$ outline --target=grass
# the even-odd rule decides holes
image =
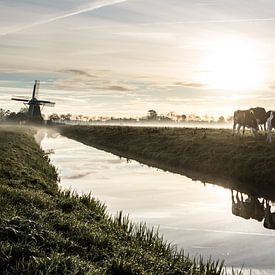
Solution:
[[[274,171],[275,163],[275,141],[271,144],[267,143],[264,135],[254,138],[247,134],[244,136],[232,136],[232,131],[225,129],[158,128],[140,127],[95,126],[63,126],[58,129],[64,135],[89,145],[111,152],[120,156],[136,160],[149,165],[174,172],[186,175],[196,180],[213,183],[230,188],[235,189],[248,194],[262,196],[271,199],[275,199],[275,175]]]
[[[79,196],[69,191],[60,191],[57,184],[58,176],[55,168],[49,163],[49,159],[34,141],[32,129],[11,127],[0,127],[0,270],[0,274],[194,274],[224,274],[223,262],[196,260],[191,259],[182,252],[167,243],[159,236],[157,231],[149,229],[144,225],[137,225],[130,222],[128,218],[120,213],[116,217],[112,217],[107,214],[105,206],[90,195]]]

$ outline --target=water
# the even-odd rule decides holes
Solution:
[[[80,194],[91,192],[93,196],[106,204],[109,212],[114,215],[120,210],[129,215],[131,220],[137,222],[145,222],[150,227],[159,227],[159,231],[164,235],[165,239],[194,256],[202,255],[209,259],[210,254],[213,259],[224,259],[227,266],[239,267],[244,266],[245,270],[253,269],[253,274],[275,274],[275,265],[273,255],[275,251],[275,231],[263,228],[263,223],[252,219],[247,220],[232,214],[232,208],[231,191],[214,185],[195,182],[189,178],[142,165],[134,161],[127,161],[116,156],[58,135],[50,137],[46,135],[41,142],[42,148],[47,151],[53,149],[55,153],[50,155],[52,163],[57,167],[61,177],[60,185],[62,189],[69,189],[74,190]]]

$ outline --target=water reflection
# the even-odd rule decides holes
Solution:
[[[166,240],[175,244],[180,248],[184,248],[185,252],[195,256],[202,255],[207,258],[211,255],[213,259],[225,259],[227,266],[247,267],[262,270],[257,274],[262,274],[263,270],[272,270],[268,274],[275,274],[275,266],[273,256],[275,252],[275,231],[266,229],[272,227],[272,204],[270,200],[265,201],[262,196],[255,193],[246,195],[242,190],[233,191],[214,185],[195,182],[184,176],[171,173],[141,165],[135,161],[128,161],[113,155],[60,136],[53,138],[48,135],[42,141],[43,150],[54,149],[55,153],[50,156],[53,164],[58,168],[61,177],[60,188],[76,190],[79,194],[92,192],[92,195],[106,204],[110,213],[115,214],[120,210],[129,215],[131,220],[135,222],[146,222],[148,226],[159,227],[160,233],[164,235]]]
[[[272,206],[272,201],[262,198],[258,198],[254,196],[241,193],[239,191],[235,191],[231,190],[232,208],[232,214],[236,216],[241,217],[247,220],[253,219],[259,222],[263,221],[263,225],[266,229],[270,229],[275,230],[275,212],[271,212]]]
[[[234,196],[234,193],[232,189],[231,191],[232,205],[232,214],[241,217],[245,219],[254,219],[261,222],[264,218],[265,212],[264,203],[264,199],[260,199],[255,197],[256,196],[247,195],[247,199],[244,199],[244,194],[237,191]]]
[[[275,212],[271,212],[271,208],[270,201],[266,201],[265,220],[264,218],[264,227],[268,229],[275,229]]]
[[[263,223],[264,228],[269,229],[275,229],[275,212],[271,212],[272,206],[272,201],[262,197],[258,197],[254,194],[255,195],[246,194],[238,190],[231,190],[231,200],[232,204],[231,209],[234,216],[240,217],[246,220],[252,219]],[[36,141],[41,145],[44,140],[44,143],[46,139],[47,141],[61,137],[60,134],[55,131],[46,129],[38,131],[35,137]],[[82,171],[71,174],[63,175],[63,180],[77,180],[96,174],[96,171],[91,170],[87,171]],[[131,164],[132,160],[127,158],[126,159],[118,155],[118,159],[106,159],[105,162],[116,165],[120,164],[125,161],[127,164]],[[55,154],[55,150],[52,148],[45,148],[45,144],[43,144],[44,150],[47,155],[51,155]],[[212,190],[216,192],[221,192],[221,195],[225,195],[222,188]],[[210,185],[202,181],[203,186],[207,188]],[[141,172],[136,170],[135,173],[135,177]],[[140,167],[148,167],[140,162]],[[103,166],[100,168],[107,168],[107,166]],[[156,168],[156,171],[161,171],[161,170]],[[103,181],[104,176],[100,177]],[[135,163],[137,161],[132,161]],[[130,166],[127,167],[130,169]]]

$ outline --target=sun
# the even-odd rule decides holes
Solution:
[[[263,82],[263,70],[261,62],[261,51],[258,45],[254,41],[235,38],[228,38],[211,41],[207,44],[206,51],[206,57],[203,63],[203,72],[201,81],[213,89],[234,90],[250,90],[259,88]]]

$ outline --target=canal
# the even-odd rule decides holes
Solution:
[[[45,151],[50,153],[51,162],[58,170],[61,179],[60,188],[73,190],[80,194],[92,192],[92,196],[105,203],[110,214],[115,215],[121,209],[125,215],[129,214],[130,220],[138,223],[145,222],[147,226],[157,228],[167,241],[177,245],[178,249],[184,248],[186,254],[196,257],[201,255],[207,259],[211,256],[212,259],[224,259],[226,267],[242,267],[248,273],[251,268],[253,274],[275,274],[275,265],[273,256],[275,255],[275,231],[264,228],[262,218],[255,219],[247,209],[244,214],[240,208],[236,214],[236,201],[243,196],[243,202],[251,199],[244,194],[207,183],[195,182],[186,177],[143,165],[135,161],[120,158],[115,155],[101,151],[57,134],[40,133],[40,144]],[[260,205],[264,199],[256,198]],[[234,202],[232,207],[232,193]]]

